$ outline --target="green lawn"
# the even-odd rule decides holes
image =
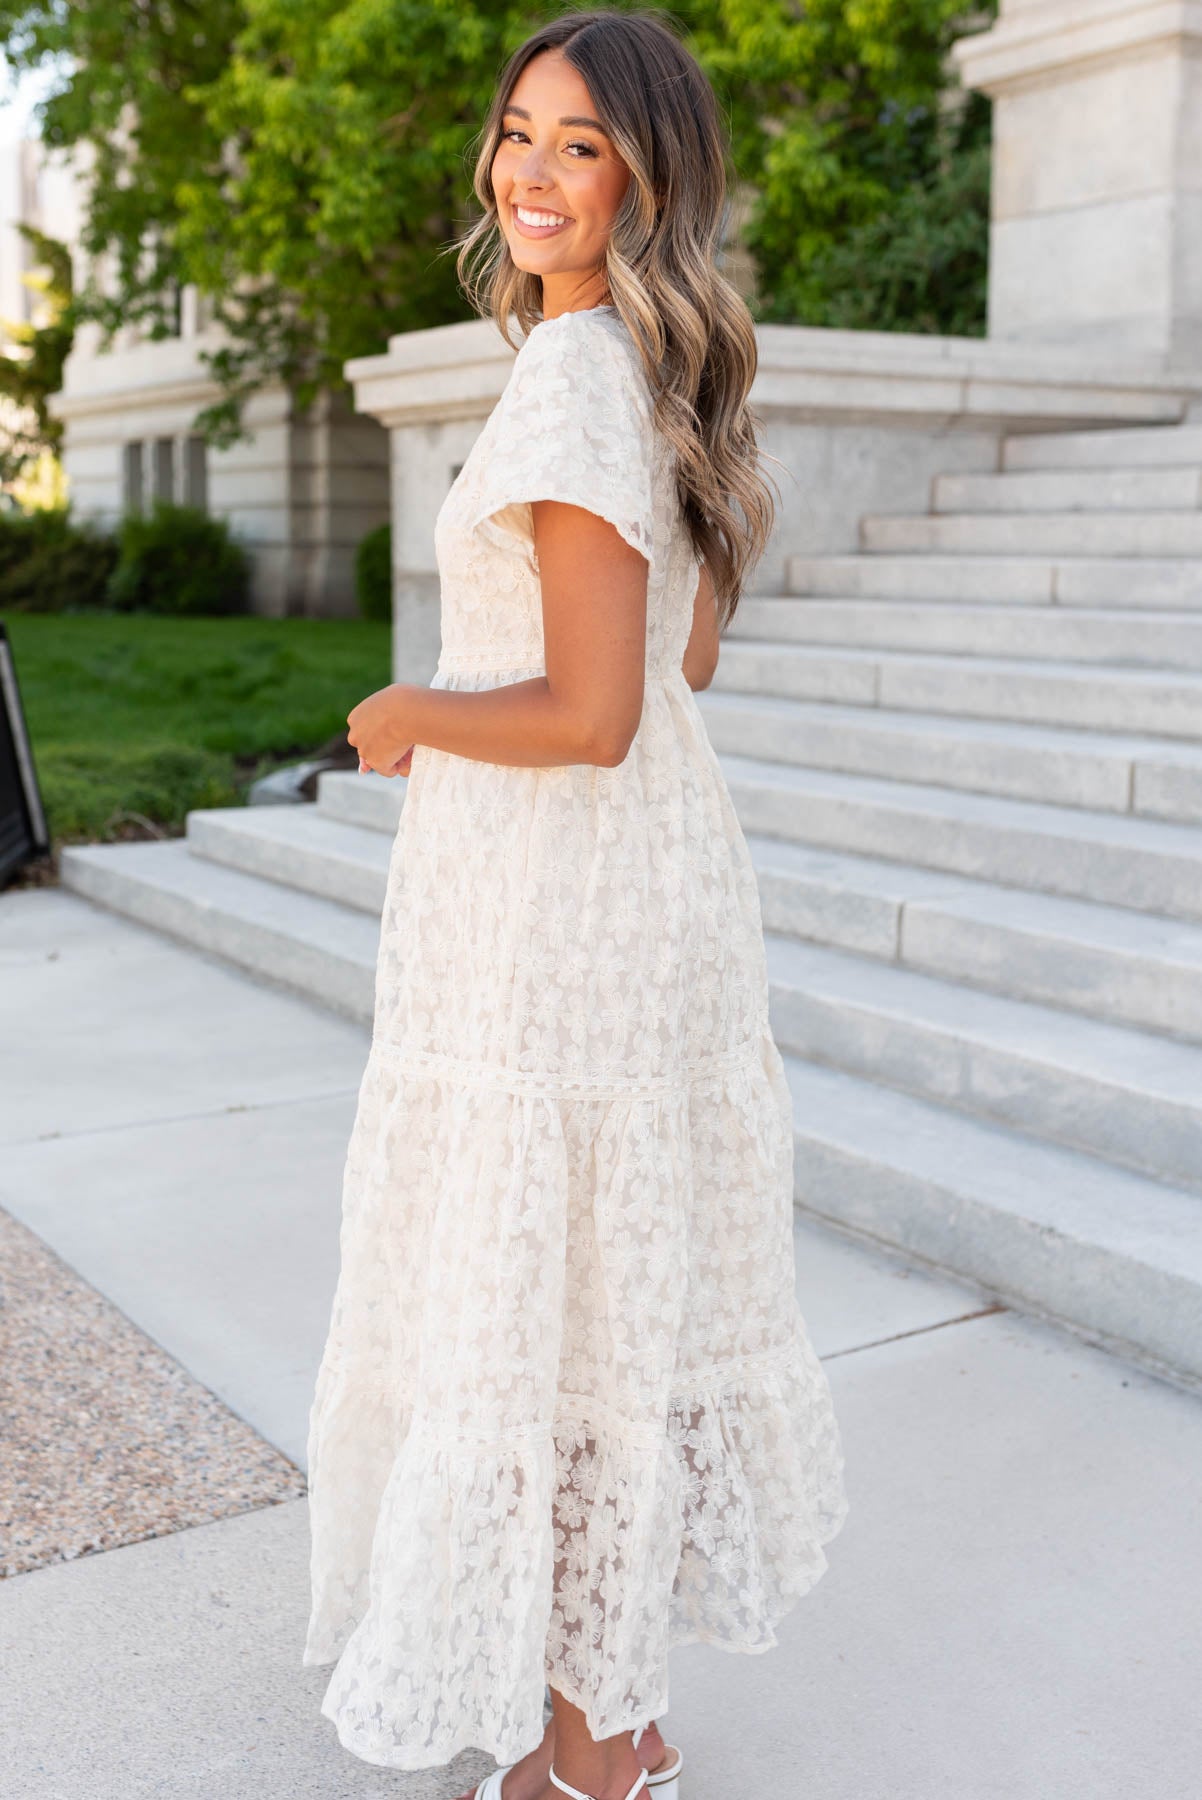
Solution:
[[[241,617],[181,620],[113,612],[48,615],[11,613],[4,616],[52,836],[56,844],[149,834],[144,822],[177,834],[191,808],[239,804],[253,779],[282,763],[301,759],[345,731],[347,714],[361,698],[390,682],[390,627],[376,622]]]

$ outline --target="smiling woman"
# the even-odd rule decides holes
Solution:
[[[561,52],[548,51],[525,66],[504,110],[502,134],[491,172],[497,207],[516,264],[541,278],[544,317],[606,299],[603,265],[611,224],[631,179],[629,169],[591,111],[591,99],[586,82]],[[532,247],[546,244],[545,253]]]
[[[747,309],[716,269],[724,193],[724,147],[713,90],[658,16],[603,11],[560,16],[515,52],[498,85],[475,176],[485,215],[459,247],[463,285],[508,340],[513,317],[523,334],[508,382],[436,516],[443,647],[429,688],[395,683],[352,711],[350,737],[371,770],[409,773],[381,923],[372,1043],[347,1156],[339,1282],[312,1409],[309,1446],[312,1600],[305,1663],[337,1662],[321,1706],[345,1746],[367,1761],[413,1770],[446,1762],[468,1745],[508,1760],[474,1790],[475,1800],[679,1799],[683,1754],[660,1735],[670,1649],[696,1640],[751,1654],[774,1646],[778,1621],[819,1578],[847,1509],[831,1392],[799,1311],[793,1282],[793,1103],[769,1021],[766,959],[755,869],[693,691],[712,678],[720,634],[772,522],[748,400],[756,342]]]

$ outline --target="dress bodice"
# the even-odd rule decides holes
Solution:
[[[618,313],[607,307],[558,315],[535,325],[520,348],[505,388],[437,513],[435,543],[441,587],[441,670],[542,670],[544,654],[540,581],[532,528],[532,500],[563,500],[603,515],[648,559],[646,676],[655,680],[679,671],[691,628],[699,566],[681,512],[677,489],[675,452],[654,424],[652,399],[637,349]],[[588,604],[587,573],[582,575],[581,604]]]

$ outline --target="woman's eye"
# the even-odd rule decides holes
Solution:
[[[565,149],[582,151],[588,157],[595,157],[598,153],[595,147],[585,141],[574,141],[565,145]],[[518,128],[512,128],[502,132],[502,141],[525,138],[526,134]]]

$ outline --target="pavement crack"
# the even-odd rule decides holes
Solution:
[[[926,1325],[905,1330],[826,1354],[821,1359],[825,1362],[918,1335],[923,1335],[952,1326],[1011,1310],[1006,1304],[998,1302],[987,1306]]]
[[[194,1111],[122,1120],[73,1130],[51,1130],[25,1138],[4,1139],[2,1147],[11,1150],[52,1142],[70,1141],[134,1130],[140,1130],[221,1117],[312,1103],[316,1101],[352,1096],[358,1091],[356,1084],[254,1101],[230,1101]]]

